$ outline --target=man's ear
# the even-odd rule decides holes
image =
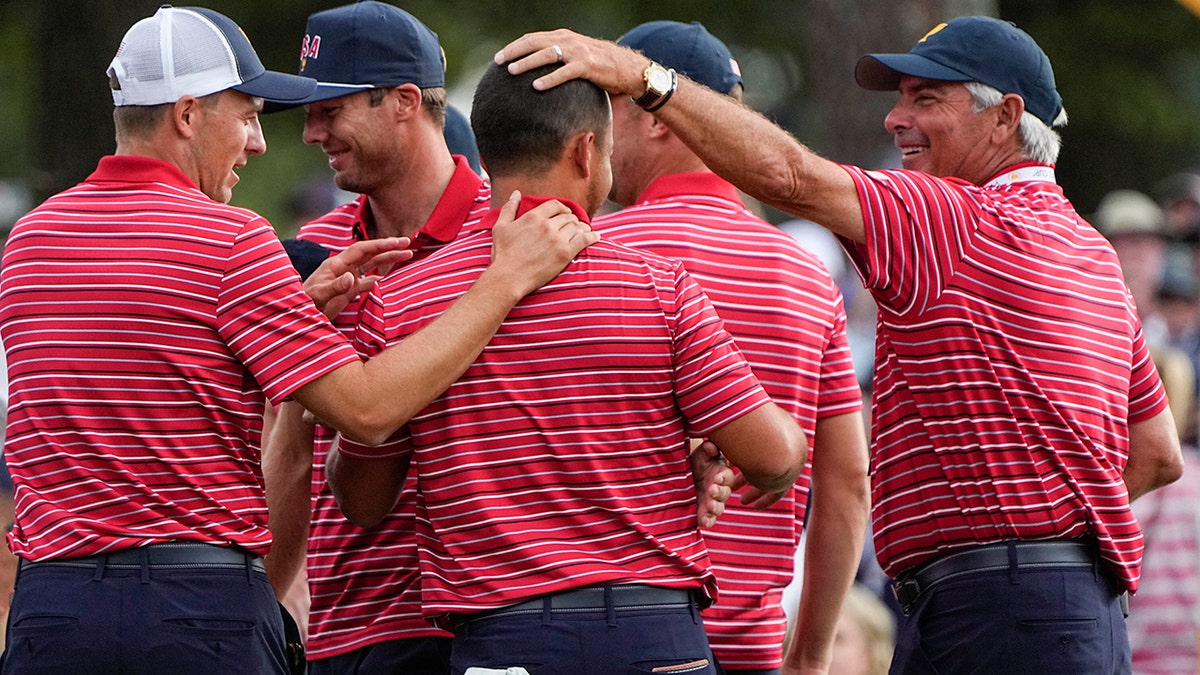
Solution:
[[[393,106],[396,114],[400,120],[409,120],[420,112],[422,105],[422,92],[417,85],[409,83],[391,88],[385,98],[385,105]]]
[[[673,132],[655,115],[648,113],[644,113],[649,119],[647,133],[648,138],[658,140],[673,135]]]
[[[184,96],[173,104],[171,110],[171,120],[177,132],[184,138],[192,138],[196,132],[196,127],[201,108],[204,104],[197,98],[192,96]]]
[[[1025,110],[1024,101],[1018,94],[1006,94],[996,107],[997,113],[996,125],[997,131],[1006,136],[1015,135],[1021,118]]]
[[[598,139],[595,133],[591,130],[579,132],[569,141],[567,150],[571,155],[573,161],[584,178],[591,177],[593,154],[598,151],[596,145]]]

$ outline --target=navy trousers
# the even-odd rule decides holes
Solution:
[[[909,616],[901,618],[890,675],[1041,673],[1060,675],[1126,675],[1132,672],[1131,653],[1117,590],[1107,573],[1096,566],[1061,569],[1014,569],[968,574],[943,581],[921,595]]]
[[[133,569],[31,565],[19,569],[9,617],[7,644],[0,670],[6,675],[44,674],[131,675],[283,675],[287,674],[282,618],[266,574],[247,565],[240,569],[173,569],[145,566]]]
[[[460,622],[456,630],[451,659],[452,675],[464,675],[469,668],[492,669],[503,672],[509,668],[524,668],[529,675],[619,675],[659,672],[688,675],[715,675],[713,660],[697,606],[689,608],[620,608],[577,610],[548,610],[542,613],[501,615]]]
[[[309,662],[308,675],[393,675],[400,673],[407,675],[449,675],[451,639],[438,637],[427,637],[393,640],[369,645],[348,653]]]

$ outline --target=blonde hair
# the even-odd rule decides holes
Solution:
[[[861,628],[868,646],[871,667],[869,672],[873,675],[887,675],[893,655],[895,638],[895,619],[890,609],[866,587],[856,583],[848,591],[841,612],[848,613]]]

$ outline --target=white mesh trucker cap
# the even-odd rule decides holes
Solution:
[[[266,70],[259,59],[245,34],[233,21],[221,14],[205,8],[163,5],[155,14],[136,23],[127,31],[108,70],[108,76],[114,80],[112,94],[115,106],[149,106],[175,102],[185,96],[201,97],[230,88],[278,104],[288,104],[303,100],[315,91],[317,83],[314,79]]]

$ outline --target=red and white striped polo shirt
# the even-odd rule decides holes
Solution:
[[[87,181],[48,200],[16,223],[5,250],[0,285],[0,330],[7,353],[11,395],[5,452],[16,486],[16,526],[8,538],[13,552],[32,560],[79,556],[161,542],[184,540],[238,546],[263,554],[271,543],[259,460],[263,395],[280,401],[305,384],[357,358],[355,351],[312,305],[269,223],[252,212],[211,201],[175,166],[144,157],[106,156]]]
[[[596,219],[595,228],[606,238],[680,261],[703,288],[772,400],[792,414],[805,432],[814,456],[821,451],[814,439],[816,420],[862,410],[861,394],[853,369],[845,330],[846,318],[841,295],[824,265],[789,236],[746,210],[734,186],[711,173],[683,173],[659,177],[646,188],[633,207]],[[780,603],[782,590],[793,578],[794,556],[804,518],[811,474],[807,466],[791,495],[766,510],[750,509],[731,499],[716,526],[704,531],[721,599],[703,614],[710,643],[722,666],[738,669],[779,669],[788,620]]]
[[[363,529],[345,520],[324,477],[324,463],[336,432],[318,424],[314,438],[313,515],[308,544],[308,577],[311,599],[307,653],[311,659],[329,658],[380,642],[429,636],[452,636],[422,618],[415,525],[416,475],[410,477],[393,512],[375,527]],[[465,159],[456,156],[456,170],[435,209],[413,239],[414,258],[404,265],[409,268],[454,239],[462,228],[472,226],[489,210],[490,188],[470,168]],[[297,236],[339,251],[368,236],[365,222],[366,196],[361,197],[302,227]],[[334,321],[349,337],[353,335],[360,307],[356,302]]]
[[[710,598],[716,595],[707,553],[695,521],[696,495],[687,460],[686,437],[700,437],[769,402],[702,290],[677,263],[602,240],[585,250],[556,279],[518,304],[480,357],[446,393],[409,422],[409,437],[378,449],[343,444],[346,454],[364,458],[399,456],[411,450],[419,482],[418,538],[425,615],[469,614],[576,587],[608,583],[640,583],[673,588],[701,588]],[[490,260],[493,210],[478,228],[417,265],[389,276],[373,290],[360,319],[360,340],[369,354],[407,336],[440,314],[476,280]],[[539,201],[525,198],[523,211]]]
[[[984,187],[907,171],[866,171],[846,166],[857,187],[866,223],[866,244],[852,247],[852,257],[879,306],[873,421],[873,522],[877,555],[886,572],[894,576],[946,550],[1004,540],[1093,536],[1100,542],[1101,555],[1126,589],[1136,589],[1143,546],[1141,532],[1130,510],[1122,475],[1128,456],[1128,423],[1147,419],[1165,409],[1166,399],[1114,252],[1105,239],[1079,217],[1054,181],[1051,167],[1018,164]]]

